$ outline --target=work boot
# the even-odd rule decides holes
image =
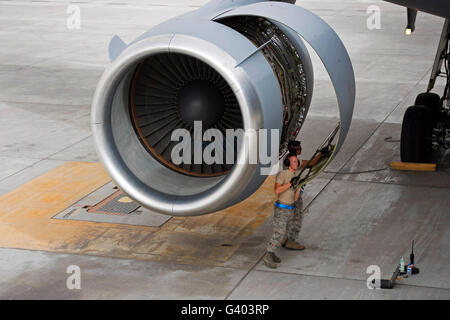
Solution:
[[[272,257],[275,263],[281,263],[281,259],[274,253],[272,253]]]
[[[304,250],[305,248],[306,247],[293,240],[287,240],[286,245],[285,245],[287,249],[296,250]]]
[[[277,265],[273,258],[273,253],[267,251],[263,258],[263,260],[267,267],[274,269],[277,268]]]

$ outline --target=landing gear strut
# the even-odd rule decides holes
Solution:
[[[449,45],[450,31],[450,20],[446,19],[443,30],[427,91],[418,95],[415,101],[415,105],[408,108],[403,119],[401,137],[401,162],[410,162],[423,163],[428,162],[431,152],[450,148],[450,69],[449,65],[450,55]],[[430,92],[433,88],[437,77],[445,77],[447,81],[442,98],[435,93]],[[446,71],[441,71],[443,64]]]

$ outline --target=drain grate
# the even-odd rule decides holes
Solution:
[[[170,216],[159,214],[141,206],[126,195],[111,182],[93,192],[68,208],[67,208],[52,218],[57,219],[72,220],[121,224],[155,227],[160,227],[172,217]]]

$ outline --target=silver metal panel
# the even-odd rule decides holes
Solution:
[[[116,34],[111,40],[109,44],[109,57],[111,62],[117,58],[127,46],[123,40],[119,38]]]
[[[195,12],[208,19],[213,19],[220,14],[240,6],[250,5],[255,3],[262,2],[262,0],[212,0],[202,7]]]

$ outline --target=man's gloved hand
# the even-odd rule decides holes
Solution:
[[[331,149],[330,146],[325,146],[327,147],[322,148],[320,151],[321,154],[325,156],[327,156],[331,153]]]
[[[290,182],[291,183],[291,187],[295,189],[296,189],[300,181],[300,177],[293,177]]]

